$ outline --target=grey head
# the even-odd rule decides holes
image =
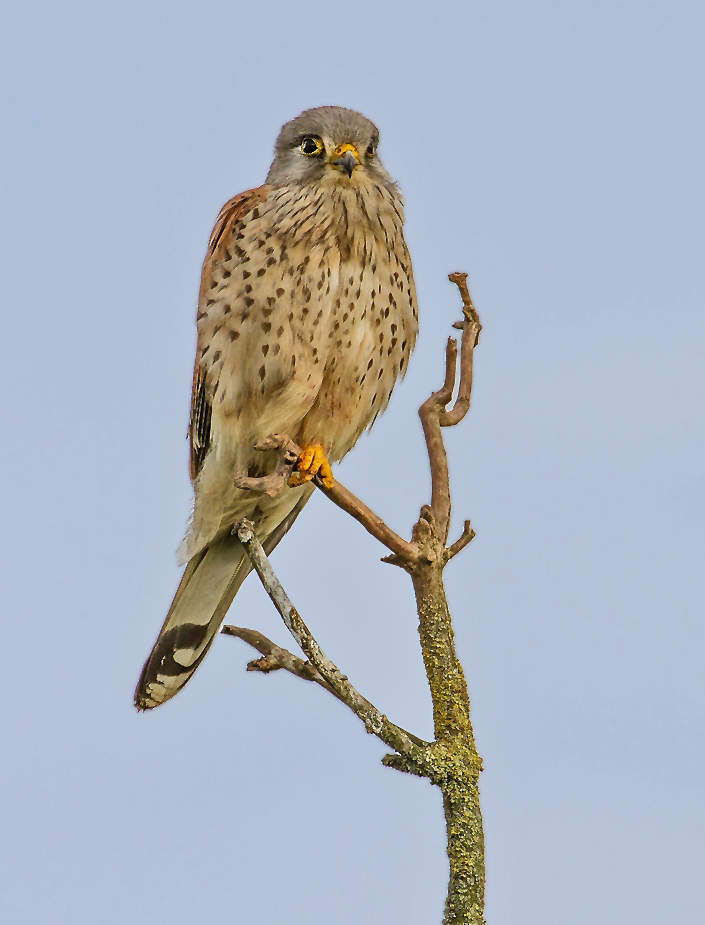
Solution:
[[[282,127],[275,146],[275,156],[266,180],[267,184],[312,183],[324,181],[354,183],[366,176],[396,193],[397,189],[378,156],[379,131],[371,121],[356,111],[340,107],[326,106],[305,111]]]

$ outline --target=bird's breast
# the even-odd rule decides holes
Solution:
[[[416,337],[416,300],[410,260],[404,241],[400,214],[390,206],[373,210],[369,203],[363,208],[354,192],[334,204],[311,191],[294,202],[276,188],[256,215],[232,228],[199,305],[199,361],[207,371],[214,424],[222,443],[249,442],[274,431],[287,432],[300,441],[326,444],[333,459],[340,459],[386,405],[395,382],[404,371]]]

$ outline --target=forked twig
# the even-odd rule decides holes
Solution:
[[[450,337],[446,349],[446,368],[444,386],[431,395],[419,410],[429,458],[432,485],[431,504],[439,534],[445,544],[448,536],[451,510],[451,501],[447,457],[440,427],[453,426],[461,422],[469,410],[473,368],[473,351],[478,341],[481,325],[467,288],[467,273],[452,273],[448,278],[458,286],[463,300],[463,321],[454,323],[454,328],[462,330],[460,357],[460,379],[457,399],[451,410],[445,410],[452,398],[456,379],[457,343]]]

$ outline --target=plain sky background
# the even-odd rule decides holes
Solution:
[[[243,670],[252,652],[240,641],[221,636],[189,687],[165,708],[143,716],[133,711],[132,689],[179,579],[174,557],[189,511],[186,430],[200,265],[213,220],[225,199],[264,181],[278,127],[306,107],[332,103],[359,109],[380,125],[382,159],[403,187],[423,324],[417,352],[388,412],[338,470],[341,480],[404,533],[429,495],[417,407],[442,378],[442,346],[461,309],[446,273],[465,269],[483,322],[471,416],[449,437],[456,531],[471,516],[478,537],[446,575],[485,770],[481,782],[487,849],[487,917],[490,925],[695,925],[703,922],[704,811],[703,402],[705,4],[701,2],[387,2],[37,2],[6,6],[0,23],[2,278],[2,710],[0,919],[8,925],[131,925],[230,922],[433,923],[441,919],[447,877],[440,793],[425,782],[382,768],[383,746],[326,693],[288,675],[254,676]],[[410,581],[379,561],[384,550],[322,497],[316,497],[274,557],[274,567],[320,642],[362,692],[394,720],[429,738],[432,713],[418,647]],[[228,619],[292,644],[257,581],[249,579]]]

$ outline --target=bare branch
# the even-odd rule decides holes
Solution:
[[[443,387],[437,394],[439,400],[442,401],[444,408],[451,400],[455,386],[457,359],[457,341],[453,338],[449,336],[446,347],[446,366],[445,381]]]
[[[460,379],[458,395],[452,411],[445,410],[452,398],[457,358],[457,343],[450,338],[446,348],[446,369],[444,385],[441,389],[433,393],[419,409],[430,465],[432,485],[431,505],[437,526],[439,538],[446,544],[450,522],[451,502],[447,457],[441,433],[441,427],[455,425],[461,421],[469,409],[472,384],[473,352],[481,327],[477,313],[472,303],[467,286],[467,274],[453,272],[448,278],[457,285],[462,296],[464,321],[455,323],[454,327],[462,329],[460,364]]]
[[[451,503],[447,457],[440,427],[440,416],[449,398],[445,399],[446,393],[443,389],[432,394],[419,409],[429,460],[432,486],[431,495],[431,505],[439,531],[439,536],[444,544],[447,540],[450,517]]]
[[[425,748],[429,745],[393,723],[356,690],[345,675],[330,661],[312,635],[276,577],[250,522],[243,519],[236,528],[238,538],[243,545],[266,591],[293,637],[311,663],[337,696],[363,721],[368,732],[374,734],[390,747],[401,753],[420,758],[419,747]]]
[[[359,499],[336,480],[332,487],[327,488],[317,476],[312,481],[331,501],[363,525],[368,532],[397,556],[405,560],[413,560],[416,553],[415,547],[397,534],[377,515]],[[278,457],[275,472],[268,476],[257,478],[238,476],[234,479],[236,487],[264,493],[273,497],[283,489],[287,482],[301,453],[301,448],[287,435],[273,434],[256,444],[255,449],[259,451],[277,451]]]
[[[258,671],[266,673],[282,669],[302,679],[315,682],[336,696],[335,692],[323,679],[313,666],[308,662],[279,646],[257,631],[250,629],[227,625],[222,628],[222,634],[234,636],[243,640],[262,654],[263,658],[252,661],[248,665],[247,671]]]
[[[262,658],[248,662],[247,670],[267,673],[277,670],[284,670],[302,679],[316,683],[347,706],[346,700],[340,696],[336,690],[326,682],[313,665],[274,643],[261,633],[251,629],[225,625],[220,632],[242,639],[262,654]],[[420,747],[427,747],[428,743],[411,733],[406,733],[414,744]],[[375,707],[360,694],[360,703],[365,704],[368,711],[375,711]],[[420,773],[414,759],[410,758],[410,764],[417,768],[416,773]]]
[[[464,321],[454,323],[454,328],[462,330],[459,391],[453,409],[441,416],[440,422],[441,426],[453,426],[459,423],[465,416],[469,410],[473,373],[473,350],[478,343],[481,326],[478,314],[474,306],[468,290],[466,273],[453,273],[449,275],[450,281],[455,283],[459,288],[463,302],[463,309]]]
[[[405,560],[413,560],[417,553],[416,546],[403,539],[386,525],[383,520],[340,483],[336,480],[332,488],[326,488],[318,479],[314,479],[317,486],[331,501],[363,525],[366,530],[394,554]]]
[[[450,561],[453,557],[463,550],[472,540],[476,536],[475,531],[472,529],[470,520],[466,520],[464,526],[463,534],[446,550],[446,561]]]

